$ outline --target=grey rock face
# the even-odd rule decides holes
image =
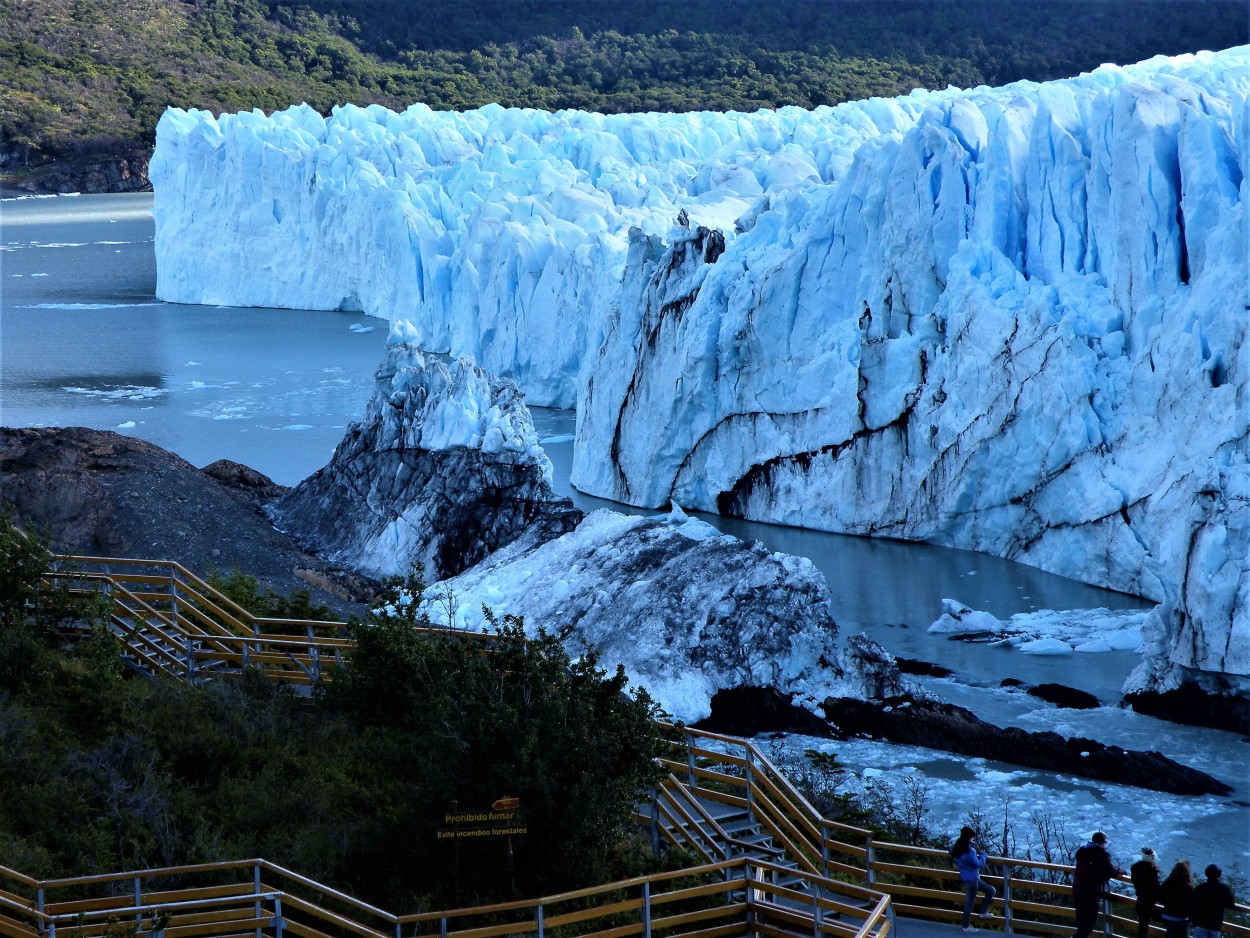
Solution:
[[[525,532],[540,541],[563,534],[580,520],[581,512],[550,488],[551,466],[539,445],[521,394],[512,382],[483,372],[465,358],[448,365],[425,357],[414,346],[392,344],[376,376],[377,388],[362,421],[350,427],[329,463],[275,504],[272,513],[277,526],[317,553],[344,566],[375,576],[405,573],[420,562],[431,581],[458,574]]]

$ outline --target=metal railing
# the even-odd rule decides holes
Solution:
[[[807,893],[778,879],[791,870],[768,862],[739,858],[527,900],[454,910],[397,915],[359,901],[261,859],[39,881],[0,866],[0,877],[8,888],[0,891],[0,933],[15,938],[132,938],[193,938],[197,936],[298,936],[302,938],[486,938],[521,935],[567,938],[709,938],[744,935],[778,938],[888,938],[888,897],[808,875],[803,880]]]
[[[754,938],[887,937],[896,913],[950,923],[961,917],[963,893],[945,850],[876,840],[873,831],[824,818],[773,762],[749,740],[662,723],[673,749],[660,760],[671,774],[654,788],[650,813],[637,816],[652,827],[653,843],[688,848],[704,862],[696,867],[526,901],[401,916],[386,912],[261,859],[42,881],[0,866],[0,937],[55,938],[58,930],[78,938],[193,938],[197,936],[335,938],[483,938],[557,931],[560,938],[712,938],[745,934]],[[78,590],[103,592],[111,599],[110,624],[131,655],[149,669],[188,679],[236,676],[252,666],[278,682],[307,686],[327,678],[353,644],[343,623],[256,617],[176,562],[63,556],[46,579]],[[1058,935],[1072,927],[1070,866],[1010,857],[990,857],[998,924],[1006,934]],[[1136,936],[1132,897],[1115,892],[1104,902],[1104,938]],[[746,816],[755,838],[727,830],[707,806]],[[1223,933],[1231,938],[1250,938],[1250,926],[1227,922]],[[457,633],[460,637],[489,640],[487,633]],[[1239,904],[1235,913],[1245,920],[1250,908]]]
[[[878,840],[872,831],[824,818],[758,747],[748,740],[671,725],[663,725],[675,751],[661,761],[677,776],[683,776],[690,796],[743,809],[785,849],[786,856],[805,870],[825,878],[850,879],[891,898],[891,909],[898,915],[952,923],[962,920],[963,890],[947,850]],[[1070,884],[1074,866],[1014,857],[990,856],[985,878],[998,891],[992,907],[999,917],[991,923],[1007,934],[1068,934],[1076,925]],[[1101,903],[1103,938],[1136,938],[1135,897],[1113,889]],[[1240,903],[1223,929],[1224,938],[1250,938],[1250,905]],[[1151,935],[1164,935],[1162,926],[1152,925]],[[1113,883],[1127,884],[1125,877],[1113,877]]]

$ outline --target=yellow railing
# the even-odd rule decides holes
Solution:
[[[661,761],[677,776],[683,776],[691,796],[747,810],[801,868],[827,878],[850,879],[891,898],[891,908],[898,915],[955,923],[962,919],[963,892],[956,872],[946,850],[877,840],[872,831],[824,818],[752,741],[666,724],[662,727],[674,746],[674,753]],[[1067,934],[1074,926],[1071,881],[1073,866],[1013,857],[991,856],[985,879],[997,889],[995,924],[1009,934]],[[1113,890],[1103,904],[1103,938],[1134,938],[1137,931],[1133,897]],[[1223,929],[1224,937],[1250,938],[1250,926],[1228,920]],[[1241,921],[1250,918],[1250,905],[1240,904],[1236,910]],[[1165,930],[1154,924],[1150,934],[1163,936]]]
[[[47,583],[65,585],[74,591],[103,593],[110,601],[110,619],[114,632],[149,669],[189,678],[204,676],[234,677],[249,667],[259,668],[273,681],[305,687],[329,678],[345,652],[354,646],[346,622],[268,618],[254,615],[177,562],[65,555],[56,557],[56,567],[47,575]],[[459,637],[489,639],[484,633],[454,632]]]
[[[961,915],[963,890],[944,850],[877,841],[872,831],[824,818],[768,758],[750,740],[663,724],[673,750],[660,760],[672,773],[656,787],[650,816],[639,814],[658,840],[690,849],[705,862],[701,866],[521,902],[400,916],[382,911],[261,859],[42,881],[0,866],[0,938],[55,938],[57,930],[74,932],[74,938],[117,938],[119,923],[130,923],[140,937],[193,938],[197,936],[335,938],[475,938],[556,932],[560,938],[717,938],[721,936],[887,938],[895,913],[954,923]],[[307,685],[331,676],[325,662],[336,664],[353,644],[343,622],[268,619],[254,616],[176,562],[61,556],[47,579],[110,596],[112,626],[133,653],[154,669],[182,677],[235,675],[254,666],[278,682]],[[1011,857],[991,857],[999,924],[1007,934],[1059,934],[1072,927],[1070,867]],[[1131,897],[1114,893],[1104,907],[1104,938],[1136,935]],[[745,815],[772,843],[763,845],[729,834],[706,807],[708,803]],[[1231,921],[1223,929],[1229,938],[1250,938],[1250,927]],[[460,637],[490,640],[486,633],[456,633]],[[1239,904],[1236,911],[1244,920],[1250,908]]]
[[[58,932],[78,938],[104,938],[130,932],[146,938],[192,938],[196,936],[293,935],[305,938],[483,938],[522,935],[567,938],[713,938],[717,936],[888,938],[888,896],[806,874],[800,881],[808,893],[779,881],[793,872],[780,865],[740,858],[532,899],[473,908],[400,915],[381,910],[260,859],[40,881],[0,866],[6,889],[0,891],[0,933],[15,938],[55,938]]]

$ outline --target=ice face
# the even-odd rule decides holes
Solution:
[[[343,308],[414,322],[411,339],[513,377],[532,403],[578,404],[574,483],[584,491],[646,506],[678,504],[828,530],[928,540],[997,554],[1162,602],[1156,625],[1142,635],[1150,660],[1136,681],[1148,686],[1208,675],[1233,685],[1250,678],[1247,379],[1247,51],[1242,48],[1097,70],[1069,81],[926,93],[827,108],[742,114],[598,115],[484,108],[463,113],[343,107],[325,119],[308,109],[220,116],[172,110],[161,121],[153,164],[159,296],[175,301]]]
[[[507,109],[494,105],[467,112],[436,112],[418,104],[399,114],[377,106],[336,108],[326,119],[304,105],[267,116],[259,112],[221,115],[171,109],[161,118],[153,162],[159,297],[178,302],[359,310],[384,318],[410,317],[425,349],[469,356],[492,372],[515,378],[533,404],[573,405],[580,365],[600,339],[600,321],[617,292],[631,227],[656,235],[668,230],[680,209],[696,222],[729,229],[764,193],[837,180],[850,164],[853,151],[868,138],[899,135],[939,94],[918,92],[906,97],[823,108],[735,113],[616,115]]]

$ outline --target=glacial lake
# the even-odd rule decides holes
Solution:
[[[151,194],[3,199],[0,210],[0,423],[7,426],[81,426],[112,430],[149,440],[200,466],[224,457],[250,465],[283,484],[294,484],[326,463],[349,423],[363,412],[389,328],[386,322],[355,313],[174,305],[156,301]],[[968,810],[1026,818],[1034,811],[1049,811],[1070,826],[1074,840],[1101,826],[1112,832],[1117,859],[1127,867],[1140,843],[1153,842],[1166,858],[1191,855],[1199,869],[1212,859],[1230,869],[1250,866],[1250,746],[1234,734],[1176,726],[1110,706],[1092,711],[1060,710],[998,684],[1009,676],[1031,684],[1051,681],[1085,689],[1112,706],[1139,656],[1130,652],[1042,656],[928,635],[946,597],[1001,617],[1037,609],[1148,608],[1149,603],[996,558],[933,546],[857,538],[700,515],[727,533],[812,559],[829,581],[834,617],[844,634],[865,631],[896,655],[941,663],[955,672],[954,678],[923,681],[926,689],[998,723],[1084,736],[1129,748],[1154,749],[1219,777],[1239,789],[1230,799],[1197,799],[1151,794],[1149,819],[1142,818],[1141,791],[918,749],[865,742],[831,743],[793,738],[778,743],[780,753],[811,747],[831,749],[862,778],[914,776],[929,787],[936,826],[956,829]],[[535,422],[555,467],[557,487],[584,508],[629,509],[570,490],[573,414],[536,408]]]

